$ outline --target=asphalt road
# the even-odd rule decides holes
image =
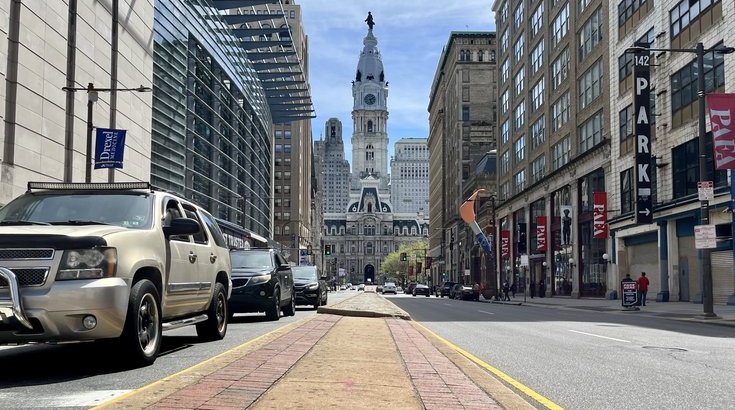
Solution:
[[[283,317],[278,321],[267,321],[263,314],[238,314],[229,325],[226,337],[222,341],[202,343],[197,340],[194,327],[187,327],[165,332],[161,355],[153,365],[143,368],[131,369],[111,351],[106,351],[100,344],[92,343],[57,345],[0,346],[0,409],[11,409],[88,408],[108,399],[156,381],[185,369],[264,334],[315,313],[310,307],[298,307],[294,317]],[[329,292],[329,305],[333,304],[353,295],[356,291]]]
[[[623,312],[603,312],[495,304],[398,295],[388,298],[410,314],[412,318],[446,339],[476,356],[566,409],[722,409],[735,407],[735,328],[649,317]]]

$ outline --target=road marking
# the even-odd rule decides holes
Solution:
[[[87,407],[92,406],[126,393],[130,390],[97,390],[99,391],[81,392],[61,395],[49,396],[37,396],[29,403],[27,394],[19,392],[5,393],[0,393],[0,399],[13,402],[13,406],[20,406],[16,408],[54,408],[77,407]]]
[[[488,364],[479,358],[457,346],[440,336],[418,322],[414,321],[413,323],[420,327],[447,345],[451,348],[469,359],[481,367],[487,370],[501,379],[535,400],[548,409],[553,410],[564,410],[563,408],[510,376],[498,369]]]
[[[492,312],[488,312],[483,310],[478,310],[478,312],[491,315],[492,315],[496,314]]]
[[[616,341],[627,343],[632,343],[631,341],[614,338],[610,337],[593,334],[574,330],[568,330],[571,332],[577,333],[590,336],[595,337]]]
[[[453,306],[449,303],[443,303],[443,305],[448,306]]]

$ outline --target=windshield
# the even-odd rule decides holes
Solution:
[[[318,280],[316,268],[309,266],[296,266],[291,268],[292,270],[294,279],[312,280],[314,281]]]
[[[29,224],[78,225],[105,224],[137,229],[145,229],[151,226],[152,204],[151,195],[147,193],[112,193],[108,192],[92,193],[44,193],[24,194],[0,209],[0,225]]]
[[[273,264],[270,252],[250,251],[244,252],[231,252],[231,262],[233,268],[272,268]]]

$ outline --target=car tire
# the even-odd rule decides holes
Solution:
[[[144,279],[133,284],[129,298],[126,319],[120,341],[127,352],[128,359],[136,366],[146,366],[155,362],[160,349],[162,338],[162,318],[159,292],[151,281]]]
[[[266,309],[266,318],[269,320],[276,321],[280,319],[280,289],[275,287],[274,293],[273,300],[270,306]]]
[[[284,316],[295,316],[296,311],[295,302],[293,295],[293,291],[288,304],[282,309]]]
[[[223,339],[226,335],[229,318],[229,314],[228,303],[225,289],[223,284],[218,282],[215,285],[211,302],[207,312],[208,318],[206,321],[196,324],[196,330],[199,338],[205,341],[213,341]]]
[[[429,297],[430,297],[430,294],[427,294],[424,296]]]

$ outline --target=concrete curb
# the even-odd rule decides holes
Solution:
[[[412,320],[409,314],[380,312],[368,310],[355,310],[335,308],[325,307],[320,307],[316,310],[318,314],[329,314],[345,316],[360,317],[387,318],[386,317],[405,319],[403,320]]]

